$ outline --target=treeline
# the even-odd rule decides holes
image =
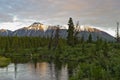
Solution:
[[[9,37],[2,37],[1,35],[0,40],[0,50],[3,50],[7,52],[8,51],[14,49],[14,50],[21,49],[25,49],[30,48],[28,49],[33,48],[43,47],[47,45],[48,45],[49,39],[49,38],[34,37],[16,37],[18,36],[12,37],[7,36]]]
[[[12,37],[6,36],[8,37],[2,36],[0,36],[0,50],[3,51],[7,52],[11,50],[24,49],[38,48],[41,47],[48,47],[49,50],[49,47],[54,47],[59,46],[60,47],[65,46],[67,45],[66,41],[67,42],[66,40],[61,38],[57,39],[56,38],[52,38],[52,41],[51,38],[39,37],[18,37],[16,36]],[[78,45],[84,42],[85,44],[85,42],[90,43],[92,42],[91,39],[91,38],[86,41],[84,41],[84,40],[82,37],[81,39],[77,41],[77,45]],[[103,40],[98,40],[101,41]]]

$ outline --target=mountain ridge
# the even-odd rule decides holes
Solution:
[[[12,31],[4,29],[0,29],[0,35],[3,36],[37,36],[46,37],[50,37],[51,35],[51,33],[54,29],[54,33],[55,35],[56,26],[48,26],[38,22],[34,22],[34,23],[27,27],[25,27],[18,29],[14,31]],[[84,37],[86,41],[88,38],[89,34],[93,34],[92,35],[94,41],[98,39],[96,38],[99,37],[103,39],[104,40],[111,41],[115,41],[115,38],[111,35],[106,32],[99,29],[84,25],[85,26],[81,26],[75,27],[75,30],[79,32],[78,35],[79,39],[80,37]],[[67,37],[67,29],[64,29],[60,27],[60,31],[59,33],[60,37],[65,38]]]

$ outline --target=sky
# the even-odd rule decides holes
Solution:
[[[116,22],[120,22],[120,0],[0,0],[0,29],[5,28],[3,29],[15,30],[19,28],[28,26],[35,22],[39,22],[48,25],[67,25],[70,16],[71,18],[72,16],[75,25],[78,20],[80,25],[87,25],[94,26],[107,32],[113,35],[113,36],[115,35],[116,23]]]

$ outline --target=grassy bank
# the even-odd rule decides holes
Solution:
[[[10,61],[10,59],[5,57],[1,57],[0,55],[0,67],[5,67],[9,65]]]

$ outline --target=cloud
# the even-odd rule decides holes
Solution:
[[[4,13],[0,13],[0,22],[11,22],[12,20],[12,16],[9,15]]]
[[[95,26],[99,26],[103,28],[115,28],[116,25],[115,25],[118,20],[120,23],[120,9],[119,11],[120,4],[119,6],[120,0],[0,0],[0,6],[1,4],[0,11],[0,27],[2,23],[14,23],[19,22],[20,24],[24,24],[29,23],[34,21],[45,22],[43,23],[54,24],[52,25],[57,24],[63,25],[67,24],[68,18],[72,16],[75,21],[79,20],[81,25],[87,24]]]

